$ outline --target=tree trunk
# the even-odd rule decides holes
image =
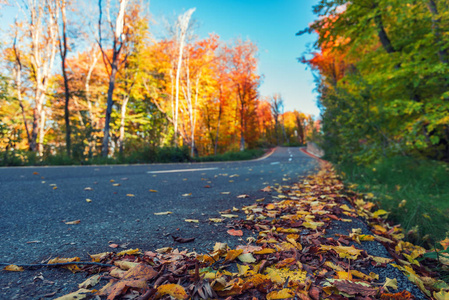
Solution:
[[[120,155],[123,155],[124,146],[125,132],[125,121],[127,106],[127,104],[129,100],[129,95],[126,95],[123,100],[121,108],[121,117],[120,126],[119,147],[119,151]]]
[[[109,79],[109,83],[107,97],[107,107],[105,117],[104,134],[102,146],[102,156],[107,157],[109,153],[109,140],[110,122],[113,104],[114,104],[113,99],[113,93],[115,86],[115,80],[117,72],[118,66],[118,52],[114,51],[112,64],[111,67],[111,73]]]
[[[62,27],[62,40],[59,41],[59,46],[61,61],[61,67],[63,75],[64,87],[65,102],[64,111],[64,116],[66,128],[66,147],[67,155],[71,158],[71,135],[70,116],[69,112],[70,92],[68,82],[68,78],[66,68],[66,61],[68,48],[67,43],[66,24],[67,26],[66,11],[66,5],[64,0],[62,0],[61,3]]]

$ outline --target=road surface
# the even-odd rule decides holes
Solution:
[[[207,219],[220,217],[219,211],[254,203],[254,200],[268,195],[260,190],[268,185],[280,184],[285,185],[298,181],[298,177],[314,171],[319,164],[296,148],[278,148],[267,158],[250,161],[214,163],[134,165],[0,168],[0,196],[1,200],[0,217],[0,262],[15,263],[36,263],[48,258],[58,256],[69,257],[74,256],[87,257],[88,253],[110,251],[109,243],[114,243],[126,248],[154,249],[169,246],[205,252],[217,241],[225,242],[227,238],[225,223],[213,224]],[[176,244],[170,235],[196,239],[192,244]],[[184,219],[197,219],[200,223],[186,223]],[[153,215],[165,211],[172,211],[170,215]],[[70,225],[64,223],[78,220],[80,224]],[[242,194],[248,194],[249,198],[236,198]],[[229,239],[229,244],[236,243],[235,239]]]

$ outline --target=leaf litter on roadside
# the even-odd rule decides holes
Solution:
[[[346,190],[330,167],[326,165],[319,173],[291,186],[280,186],[265,188],[264,192],[277,192],[277,202],[264,204],[259,201],[241,209],[247,219],[234,219],[240,216],[230,214],[231,210],[221,213],[221,217],[227,219],[228,234],[238,237],[243,235],[243,229],[257,234],[257,238],[250,237],[247,242],[232,249],[225,243],[217,242],[211,252],[202,254],[174,249],[168,247],[142,253],[137,248],[115,253],[108,252],[91,255],[92,261],[116,265],[110,268],[86,266],[81,269],[89,273],[110,278],[109,282],[98,291],[84,289],[92,284],[80,285],[83,296],[87,291],[111,299],[134,299],[140,296],[144,299],[237,299],[347,299],[415,299],[408,290],[398,290],[397,278],[380,277],[375,271],[390,265],[398,269],[428,297],[440,300],[449,298],[449,286],[423,264],[434,261],[431,252],[403,240],[404,236],[401,227],[391,225],[385,221],[387,211],[375,210],[375,205],[362,195]],[[353,228],[352,232],[330,234],[334,225],[340,222],[349,222],[358,217],[364,217],[373,231],[369,234],[363,234],[361,229]],[[375,242],[384,245],[391,257],[380,257],[368,254],[361,245]],[[177,243],[190,242],[193,238],[172,237]],[[441,242],[444,249],[439,252],[444,255],[449,243],[449,239]],[[225,220],[210,218],[211,223]],[[193,219],[185,219],[186,222],[199,222]]]

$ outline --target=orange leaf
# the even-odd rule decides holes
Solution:
[[[229,250],[226,255],[225,260],[226,261],[231,261],[235,259],[244,252],[242,251],[244,250],[240,249],[238,250]]]
[[[162,297],[163,296],[168,295],[176,299],[185,299],[189,298],[183,287],[177,284],[166,284],[162,285],[157,288],[156,299],[158,299]]]
[[[269,300],[283,299],[292,298],[295,296],[295,293],[289,289],[283,289],[279,291],[273,291],[268,294],[266,299]]]
[[[233,236],[243,236],[243,234],[242,230],[237,230],[231,229],[227,231],[227,233]]]
[[[148,286],[145,280],[141,279],[142,280],[134,280],[120,281],[118,282],[113,286],[111,291],[107,298],[107,300],[113,300],[117,297],[124,293],[131,287],[133,288],[144,289],[148,288]]]

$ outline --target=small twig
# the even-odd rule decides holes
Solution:
[[[15,266],[27,268],[42,267],[54,267],[72,265],[94,265],[102,267],[113,267],[114,265],[109,264],[105,264],[94,262],[69,262],[63,263],[43,264],[23,264],[5,263],[1,263],[0,261],[0,266],[17,265]]]

